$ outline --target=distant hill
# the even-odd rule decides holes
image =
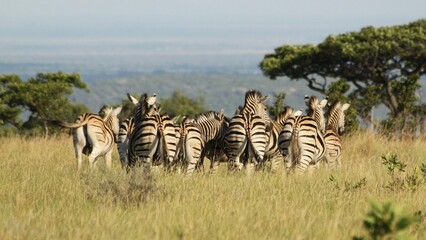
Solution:
[[[194,98],[201,97],[205,100],[205,106],[209,109],[219,111],[222,107],[228,115],[232,115],[236,108],[244,103],[244,95],[247,90],[254,89],[261,91],[264,95],[274,93],[283,92],[287,93],[286,104],[296,108],[304,108],[303,97],[306,94],[318,94],[308,89],[304,82],[289,81],[282,79],[272,81],[259,74],[235,74],[213,73],[171,73],[157,72],[159,73],[142,74],[135,76],[111,76],[108,78],[101,78],[88,82],[91,92],[89,93],[79,91],[71,97],[73,100],[88,105],[92,111],[97,111],[102,104],[118,104],[126,97],[126,93],[140,94],[144,92],[151,93],[156,93],[161,98],[169,98],[175,90]],[[273,100],[269,100],[271,104]]]

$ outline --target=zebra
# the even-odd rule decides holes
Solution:
[[[166,169],[168,168],[169,164],[173,162],[176,152],[176,146],[177,144],[175,127],[172,118],[171,120],[167,114],[159,115],[160,110],[154,103],[148,107],[143,118],[139,118],[140,120],[135,115],[135,127],[130,137],[128,153],[128,169],[136,167],[136,163],[142,163],[143,167],[145,171],[150,171],[153,164],[158,165],[158,159],[161,160],[160,164],[163,164]]]
[[[319,167],[317,165],[324,155],[326,151],[322,128],[325,124],[324,114],[323,109],[326,105],[328,100],[327,98],[321,101],[315,96],[305,96],[305,103],[308,108],[308,116],[290,116],[287,120],[279,136],[278,143],[279,141],[279,148],[284,158],[287,171],[295,168],[297,173],[305,171],[310,165],[314,165],[314,167]]]
[[[326,132],[325,131],[325,125],[326,125],[323,108],[324,109],[327,105],[328,99],[328,97],[320,101],[317,96],[311,96],[305,95],[304,100],[307,107],[308,107],[307,111],[307,115],[313,118],[314,118],[322,133]]]
[[[77,164],[78,169],[80,170],[82,166],[82,153],[89,155],[89,162],[91,169],[96,165],[97,157],[101,155],[105,155],[106,163],[108,169],[111,169],[112,161],[112,156],[113,146],[118,133],[119,123],[118,115],[121,111],[122,107],[113,108],[105,106],[100,109],[99,114],[86,113],[79,116],[74,123],[69,123],[62,121],[57,122],[63,127],[73,129],[73,141]]]
[[[325,141],[327,150],[327,155],[326,153],[325,159],[328,164],[332,166],[337,163],[340,166],[340,159],[342,147],[342,144],[340,136],[344,130],[344,125],[345,111],[351,106],[348,103],[342,104],[339,102],[337,102],[331,106],[329,110],[329,115],[324,136]]]
[[[118,137],[117,140],[117,148],[119,155],[121,164],[123,169],[125,169],[128,163],[128,145],[130,136],[134,128],[135,124],[135,117],[131,117],[126,119],[120,124]],[[155,92],[152,96],[148,97],[146,93],[141,95],[141,108],[138,110],[136,109],[135,115],[144,115],[145,109],[150,105],[154,104],[156,100],[156,96]],[[138,108],[139,100],[127,93],[128,99]],[[136,112],[138,111],[142,113]]]
[[[259,91],[252,90],[247,92],[245,96],[245,103],[243,107],[236,110],[236,114],[229,123],[229,127],[224,139],[224,147],[227,158],[228,156],[229,169],[235,168],[240,169],[244,166],[250,166],[246,169],[249,171],[253,164],[256,165],[259,163],[263,162],[266,145],[266,126],[270,121],[267,114],[265,102],[268,96],[262,96]],[[240,163],[240,158],[243,154],[243,164]]]
[[[222,148],[222,140],[225,132],[228,126],[228,121],[225,117],[222,109],[220,113],[211,111],[206,113],[200,114],[193,119],[185,119],[182,123],[179,147],[183,154],[186,167],[186,176],[191,176],[197,164],[200,164],[206,155],[210,160],[210,169],[214,171],[217,168],[218,160],[223,153]]]
[[[268,139],[265,151],[264,160],[265,161],[271,160],[271,171],[274,172],[276,171],[283,157],[280,151],[279,152],[278,141],[279,135],[281,132],[287,119],[291,116],[296,117],[301,115],[302,111],[298,110],[296,111],[290,107],[285,107],[283,111],[279,113],[275,120],[271,120],[270,124],[267,126],[266,131],[267,139]]]

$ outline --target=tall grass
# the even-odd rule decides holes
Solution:
[[[420,140],[405,141],[401,142],[361,132],[345,139],[342,164],[339,169],[329,169],[323,166],[316,172],[299,176],[287,175],[282,171],[277,173],[259,172],[247,177],[244,173],[228,174],[224,165],[216,175],[198,173],[188,179],[180,175],[159,173],[149,176],[123,174],[120,168],[117,153],[113,155],[114,165],[111,171],[106,170],[104,159],[99,159],[98,169],[94,171],[85,170],[77,173],[71,138],[61,137],[45,140],[41,138],[25,139],[14,137],[0,139],[1,156],[0,165],[0,239],[211,239],[348,239],[362,232],[362,220],[372,199],[379,201],[390,200],[397,205],[405,206],[407,212],[426,212],[426,183],[413,190],[405,189],[390,189],[386,187],[391,179],[382,163],[381,155],[388,153],[396,154],[401,161],[407,164],[406,174],[414,172],[414,167],[426,162],[426,143]],[[408,234],[418,239],[426,239],[426,222],[410,226]]]

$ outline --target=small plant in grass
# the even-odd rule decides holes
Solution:
[[[403,173],[405,173],[405,169],[408,165],[402,162],[401,162],[395,154],[388,154],[386,155],[382,155],[383,165],[387,167],[388,173],[392,180],[387,184],[386,188],[393,190],[397,190],[406,189],[413,191],[413,192],[417,190],[419,186],[426,182],[426,164],[423,163],[420,167],[420,171],[423,176],[423,180],[421,177],[417,168],[414,168],[414,171],[410,173],[406,173],[405,177],[402,176]]]
[[[347,192],[352,190],[361,189],[365,187],[367,182],[365,177],[353,183],[352,182],[344,181],[344,186],[345,187],[341,188],[337,179],[332,175],[331,174],[329,180],[334,186],[337,190],[343,189],[343,192]]]
[[[389,154],[385,155],[382,155],[383,165],[387,166],[388,174],[393,177],[397,174],[394,173],[396,172],[395,169],[396,169],[398,173],[403,172],[405,172],[405,168],[407,165],[401,162],[398,158],[396,154]]]
[[[426,163],[422,163],[421,167],[420,165],[420,170],[423,177],[426,177]]]
[[[357,236],[353,237],[353,240],[367,240],[408,239],[413,239],[407,235],[405,231],[411,224],[417,221],[418,217],[415,215],[410,216],[405,214],[401,208],[396,206],[390,201],[387,201],[381,204],[374,202],[370,202],[370,210],[366,215],[363,221],[363,228],[367,231],[367,235]]]
[[[140,204],[149,200],[152,195],[161,194],[156,183],[156,181],[152,174],[137,173],[126,175],[119,175],[98,173],[98,176],[84,175],[82,177],[85,195],[90,200],[94,202],[121,204],[126,207]]]

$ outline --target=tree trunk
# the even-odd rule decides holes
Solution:
[[[48,126],[47,121],[44,120],[43,123],[44,128],[45,132],[45,134],[44,138],[47,139],[49,135],[49,130]]]
[[[399,104],[398,103],[397,99],[393,93],[392,90],[392,82],[388,79],[386,80],[385,81],[385,87],[387,95],[389,102],[389,106],[388,106],[394,117],[398,117],[399,114],[398,109]]]

